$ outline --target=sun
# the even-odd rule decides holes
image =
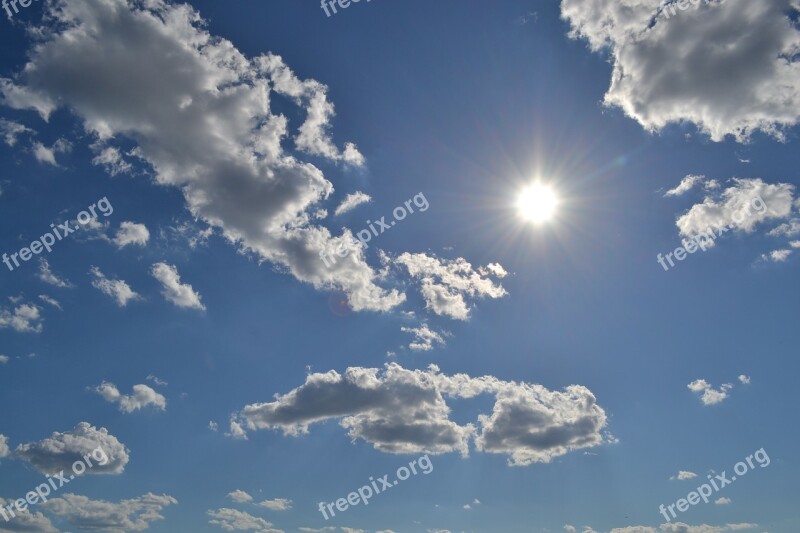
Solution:
[[[542,183],[538,182],[527,187],[521,191],[517,199],[517,208],[520,216],[527,221],[537,224],[542,224],[553,219],[556,213],[560,202],[558,196],[552,187]]]

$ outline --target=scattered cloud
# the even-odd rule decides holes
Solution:
[[[423,324],[417,328],[401,327],[401,332],[413,334],[416,339],[409,344],[409,349],[416,351],[429,351],[433,349],[435,343],[444,346],[446,343],[444,337],[448,335],[446,332],[441,333],[431,330],[427,324]]]
[[[4,522],[0,528],[1,532],[52,533],[59,533],[59,530],[54,527],[49,519],[43,514],[39,512],[32,513],[27,509],[22,512],[15,510],[16,517],[12,521]],[[0,497],[0,507],[5,508],[9,506],[14,506],[14,501],[4,499]]]
[[[132,395],[122,395],[113,383],[103,382],[92,390],[103,397],[107,401],[111,403],[118,403],[121,412],[128,414],[146,407],[152,406],[163,411],[166,410],[166,398],[148,386],[143,384],[134,385]]]
[[[149,381],[153,382],[156,386],[161,386],[165,387],[168,386],[168,382],[162,380],[155,376],[151,374],[147,376],[146,380]]]
[[[48,261],[44,258],[40,258],[38,278],[42,281],[51,285],[61,288],[69,288],[74,287],[72,283],[57,276],[51,270]]]
[[[602,433],[607,424],[606,414],[587,388],[576,385],[568,386],[563,392],[551,391],[539,385],[503,381],[490,376],[475,378],[462,374],[444,376],[434,364],[427,370],[409,370],[390,362],[383,369],[352,367],[342,375],[335,371],[309,374],[304,384],[272,402],[247,405],[237,417],[248,430],[276,429],[292,436],[307,434],[312,424],[337,419],[352,439],[362,439],[381,451],[389,453],[447,453],[456,451],[465,456],[469,453],[469,441],[474,438],[477,451],[508,455],[510,465],[520,466],[550,461],[571,451],[600,445],[608,441]],[[479,415],[479,431],[474,424],[459,425],[449,419],[450,409],[444,398],[470,398],[482,394],[494,394],[495,402],[491,415]]]
[[[691,479],[697,477],[697,476],[698,475],[693,472],[689,471],[683,471],[681,470],[676,476],[672,476],[671,475],[670,480],[686,480]]]
[[[13,147],[16,145],[18,136],[27,133],[33,133],[33,131],[25,126],[14,121],[0,118],[0,135],[8,146]]]
[[[505,272],[500,265],[494,264],[483,274],[464,259],[460,258],[451,261],[430,256],[423,253],[404,253],[394,260],[395,264],[404,266],[412,277],[420,281],[422,294],[426,302],[426,306],[436,314],[460,320],[468,320],[470,311],[466,298],[480,298],[485,297],[500,298],[508,294],[501,285],[497,285],[486,275],[490,273],[501,278]]]
[[[129,460],[128,450],[113,435],[109,434],[106,428],[97,429],[87,422],[81,422],[73,430],[63,433],[55,432],[49,437],[37,442],[19,445],[15,451],[15,456],[27,461],[43,474],[48,475],[71,470],[72,464],[99,447],[103,449],[109,459],[104,465],[96,464],[91,468],[86,470],[86,475],[113,474],[121,474]]]
[[[64,139],[58,139],[52,147],[48,148],[38,141],[33,143],[33,154],[37,161],[54,166],[59,166],[56,160],[56,154],[63,153],[68,153],[71,149],[71,144]]]
[[[743,374],[738,376],[738,380],[743,384],[750,384],[751,382],[751,377]]]
[[[288,499],[282,498],[276,498],[276,499],[261,501],[258,505],[269,509],[275,511],[286,511],[292,509],[292,501]]]
[[[336,208],[334,212],[335,216],[339,216],[354,209],[361,204],[372,202],[372,197],[365,193],[359,191],[347,195],[343,201]]]
[[[202,303],[199,293],[195,292],[191,285],[180,283],[181,279],[176,267],[163,262],[154,264],[151,269],[151,275],[161,282],[163,288],[162,295],[169,301],[179,307],[206,311],[206,307]]]
[[[692,392],[701,393],[700,398],[705,406],[718,404],[727,399],[729,395],[729,391],[733,388],[733,384],[724,384],[718,389],[714,389],[705,379],[699,379],[690,383],[688,387]]]
[[[45,303],[60,310],[63,310],[59,302],[56,300],[46,295],[40,295],[37,297]]]
[[[33,304],[25,303],[17,306],[12,310],[0,307],[0,329],[10,328],[18,332],[29,333],[41,333],[43,330],[43,318],[41,317],[40,308]]]
[[[282,530],[273,529],[271,523],[263,519],[238,510],[227,508],[220,508],[220,509],[206,511],[210,519],[208,523],[218,526],[227,531],[252,531],[260,533],[283,533]]]
[[[148,493],[142,496],[114,503],[102,500],[92,500],[84,496],[73,494],[66,494],[62,497],[52,499],[42,505],[48,510],[63,518],[71,525],[84,530],[100,530],[111,533],[124,533],[128,531],[140,531],[148,529],[152,522],[165,519],[160,513],[165,507],[179,503],[176,499],[165,494],[160,495]]]
[[[731,503],[731,499],[730,499],[726,497],[721,497],[716,500],[713,502],[717,505],[728,505]]]
[[[101,144],[92,145],[98,154],[92,160],[92,164],[98,166],[103,166],[108,173],[112,176],[123,174],[130,173],[132,169],[132,165],[125,160],[117,147],[103,146]]]
[[[120,307],[124,307],[131,301],[141,300],[141,296],[130,288],[130,287],[125,281],[116,279],[109,279],[98,268],[93,266],[89,272],[96,278],[92,282],[92,286],[99,290],[106,295],[115,299],[117,303]]]
[[[252,502],[253,498],[251,495],[244,491],[238,489],[226,495],[232,500],[237,503],[245,503]]]
[[[144,224],[135,223],[130,221],[123,221],[113,240],[113,241],[119,249],[129,245],[145,246],[150,238],[150,232]]]

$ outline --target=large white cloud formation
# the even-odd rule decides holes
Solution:
[[[61,497],[50,500],[42,505],[49,511],[66,519],[68,523],[82,530],[104,531],[111,533],[124,533],[128,531],[140,531],[148,529],[152,521],[165,519],[160,513],[165,507],[179,503],[176,499],[167,495],[160,495],[149,493],[139,497],[125,500],[115,503],[102,500],[92,500],[85,496],[67,493]]]
[[[242,55],[229,41],[213,36],[203,29],[201,16],[189,5],[173,5],[161,0],[134,2],[123,0],[56,0],[45,5],[45,23],[34,31],[42,38],[30,52],[27,66],[13,79],[0,79],[0,90],[5,104],[14,108],[36,110],[45,119],[60,106],[69,109],[82,120],[86,131],[98,138],[97,151],[121,138],[137,143],[132,153],[153,168],[157,184],[181,188],[191,214],[220,229],[223,236],[243,250],[282,267],[298,279],[320,288],[344,290],[354,310],[388,310],[403,302],[404,296],[396,290],[388,291],[376,285],[377,274],[365,261],[360,246],[348,259],[327,268],[320,259],[320,252],[334,253],[340,243],[351,245],[350,235],[332,236],[328,229],[310,224],[309,212],[334,190],[319,168],[287,152],[282,143],[289,134],[288,118],[270,111],[270,99],[277,94],[290,99],[305,110],[307,116],[294,139],[295,151],[358,167],[364,163],[363,155],[349,142],[342,151],[333,144],[328,131],[334,110],[324,85],[314,80],[300,80],[277,55],[267,54],[251,60]]]
[[[782,139],[784,128],[800,123],[800,32],[791,18],[800,10],[800,0],[772,0],[768,1],[734,0],[703,2],[692,0],[689,9],[667,17],[665,10],[678,3],[672,0],[562,0],[561,13],[571,26],[570,37],[586,39],[593,51],[608,51],[613,67],[610,87],[605,96],[605,105],[618,107],[648,130],[656,131],[671,123],[691,122],[717,142],[731,135],[743,142],[757,129]]]
[[[445,453],[457,451],[466,456],[469,452],[469,441],[474,438],[478,451],[508,455],[510,464],[519,466],[548,461],[571,451],[600,445],[608,440],[603,433],[608,419],[591,392],[583,386],[573,385],[562,391],[551,391],[540,385],[503,381],[491,376],[474,378],[464,374],[443,375],[434,364],[427,370],[408,370],[396,364],[387,364],[384,369],[355,367],[347,369],[343,375],[335,371],[311,374],[302,385],[272,402],[247,405],[237,417],[248,430],[278,429],[289,435],[306,434],[312,424],[337,418],[353,439],[362,439],[382,451],[390,453]],[[491,414],[478,417],[479,429],[473,424],[460,425],[449,418],[450,408],[444,398],[471,398],[483,394],[494,394],[496,401]]]

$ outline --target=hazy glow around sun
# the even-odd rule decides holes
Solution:
[[[535,224],[541,224],[552,219],[556,213],[559,203],[559,199],[553,188],[547,185],[538,182],[529,186],[522,190],[517,199],[517,208],[519,213],[522,218]]]

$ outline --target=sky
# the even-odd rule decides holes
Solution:
[[[800,254],[800,0],[504,0],[496,2],[213,0],[25,0],[3,2],[0,64],[0,531],[426,533],[795,533],[799,526],[796,410],[798,285],[795,273]]]

